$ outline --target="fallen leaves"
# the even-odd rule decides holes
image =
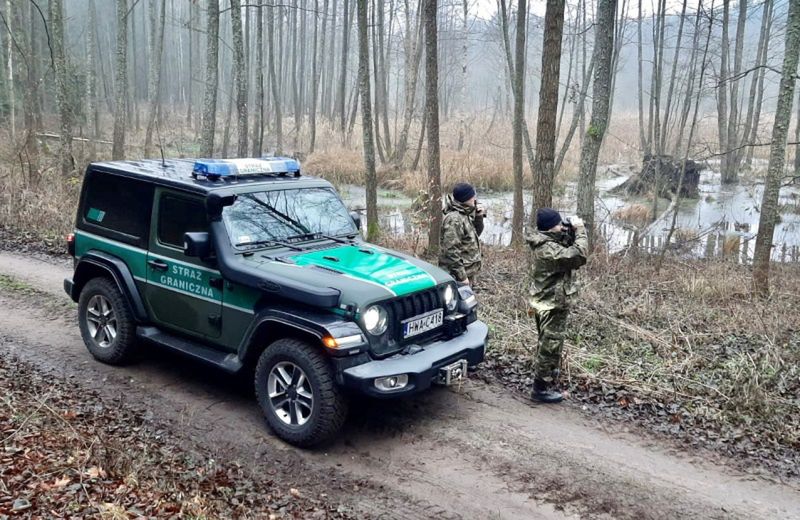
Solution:
[[[40,373],[29,365],[0,352],[0,497],[0,519],[20,517],[47,518],[78,517],[117,519],[147,517],[170,518],[188,517],[203,518],[351,518],[325,497],[313,498],[302,493],[299,487],[282,484],[280,471],[264,472],[263,476],[250,474],[234,462],[203,459],[201,454],[188,453],[178,443],[176,437],[148,424],[144,414],[130,408],[121,402],[106,403],[90,390],[75,391],[74,381],[69,383]]]

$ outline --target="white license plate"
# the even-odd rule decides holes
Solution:
[[[409,338],[437,328],[443,324],[443,309],[438,309],[422,315],[411,318],[402,322],[403,326],[403,338]]]

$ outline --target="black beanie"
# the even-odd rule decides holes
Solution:
[[[562,222],[562,218],[558,211],[550,208],[539,208],[537,211],[537,229],[540,231],[548,231],[557,225]]]
[[[455,185],[452,193],[455,200],[461,203],[463,203],[469,200],[477,194],[473,186],[468,183],[461,182]]]

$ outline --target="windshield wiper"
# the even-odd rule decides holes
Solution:
[[[263,240],[243,242],[235,244],[235,247],[250,246],[256,246],[273,244],[283,246],[292,249],[296,251],[302,251],[303,249],[292,244],[283,241],[273,240],[265,239],[267,240]]]

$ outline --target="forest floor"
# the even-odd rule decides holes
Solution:
[[[4,438],[0,482],[0,515],[59,515],[83,513],[100,518],[168,513],[211,517],[240,515],[289,517],[616,518],[800,518],[798,411],[800,346],[796,311],[800,276],[796,269],[775,269],[778,289],[770,301],[749,300],[746,268],[721,263],[687,264],[669,260],[659,274],[645,260],[597,258],[585,272],[584,295],[574,312],[565,365],[569,396],[564,406],[535,406],[525,398],[534,330],[522,310],[523,263],[512,252],[488,249],[485,275],[478,281],[482,316],[492,328],[488,361],[461,389],[439,389],[386,406],[366,399],[356,404],[340,440],[320,450],[295,450],[269,435],[247,383],[155,349],[136,365],[118,369],[94,362],[84,348],[76,325],[75,306],[63,293],[61,281],[70,275],[70,259],[51,255],[59,250],[4,232],[0,257],[0,388],[0,438]]]

